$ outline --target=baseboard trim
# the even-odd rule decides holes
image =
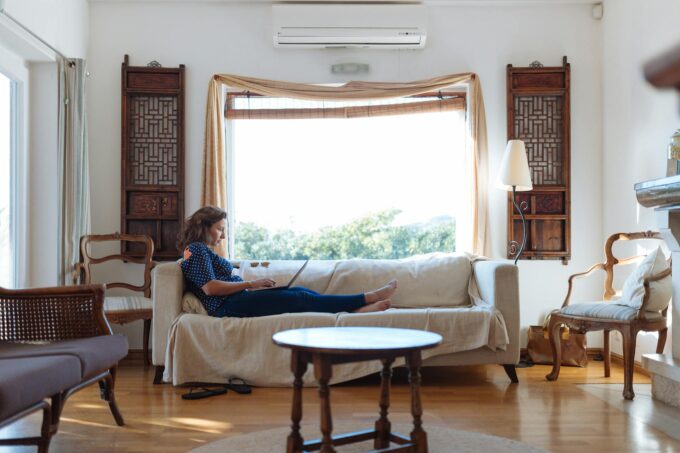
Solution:
[[[129,359],[136,359],[143,360],[143,350],[141,349],[129,349],[126,358]],[[153,351],[149,350],[149,354],[151,355]]]
[[[602,348],[587,348],[586,351],[589,360],[592,360],[597,357],[602,355]],[[641,362],[635,361],[634,367],[634,371],[643,375],[650,377],[650,375],[648,371],[642,367]],[[611,356],[612,362],[615,362],[623,367],[623,356],[620,354],[611,351]],[[528,353],[526,348],[520,348],[520,359],[524,361],[528,361]]]

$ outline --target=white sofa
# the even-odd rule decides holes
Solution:
[[[487,364],[502,364],[513,382],[517,382],[514,365],[519,361],[519,300],[517,267],[508,262],[477,259],[461,254],[430,254],[402,260],[366,260],[312,261],[294,284],[328,294],[360,293],[379,286],[393,278],[400,280],[398,290],[393,299],[393,308],[380,313],[301,313],[252,318],[216,318],[207,316],[196,298],[186,291],[183,276],[178,262],[162,263],[153,270],[153,323],[152,356],[156,371],[155,382],[171,382],[176,385],[191,381],[210,382],[226,382],[229,377],[238,376],[257,386],[291,386],[290,351],[274,345],[270,336],[278,331],[296,328],[334,326],[376,326],[423,329],[441,334],[444,340],[441,346],[423,352],[424,366]],[[293,261],[274,261],[267,267],[251,267],[250,262],[234,262],[241,267],[236,271],[245,279],[268,277],[285,283],[302,263]],[[333,382],[341,382],[379,371],[380,364],[376,361],[334,366]],[[303,377],[306,385],[314,384],[312,369]]]

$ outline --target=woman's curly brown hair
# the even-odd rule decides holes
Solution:
[[[199,209],[192,215],[185,219],[183,232],[179,236],[178,249],[181,253],[188,245],[194,242],[199,242],[208,243],[208,233],[211,226],[227,217],[226,212],[221,208],[213,206],[206,206]]]

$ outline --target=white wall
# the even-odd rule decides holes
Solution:
[[[88,14],[88,0],[5,0],[5,10],[14,18],[52,46],[68,57],[75,58],[84,58],[87,52]]]
[[[525,66],[537,59],[547,65],[561,65],[562,55],[567,55],[572,66],[572,258],[566,267],[558,261],[520,262],[522,312],[521,321],[524,326],[540,322],[545,313],[559,306],[565,292],[567,275],[584,269],[600,258],[602,242],[601,164],[601,23],[591,19],[589,5],[482,6],[430,7],[427,48],[421,51],[311,50],[279,50],[272,47],[269,6],[265,4],[182,3],[160,2],[134,4],[125,2],[97,2],[90,5],[90,43],[88,58],[91,73],[88,96],[92,181],[93,231],[99,233],[119,230],[120,172],[111,170],[120,166],[120,67],[124,54],[130,54],[131,65],[143,65],[155,59],[165,66],[186,65],[186,208],[188,214],[199,207],[205,100],[208,81],[213,73],[229,73],[292,81],[318,83],[348,81],[330,73],[330,64],[342,62],[370,63],[371,71],[365,80],[386,81],[408,81],[452,73],[473,71],[480,75],[485,96],[490,148],[490,182],[494,180],[506,139],[506,64]],[[504,257],[506,234],[506,193],[491,187],[490,214],[494,256]],[[597,297],[599,285],[584,283],[574,297]],[[140,327],[134,326],[132,348],[138,348]]]
[[[670,135],[680,127],[680,119],[678,113],[678,95],[673,91],[660,91],[645,82],[642,70],[645,62],[680,42],[680,28],[677,23],[680,16],[680,2],[672,0],[608,0],[605,4],[603,27],[603,135],[604,162],[603,173],[603,235],[607,236],[615,232],[653,230],[657,229],[653,210],[637,205],[633,187],[635,183],[665,176],[666,168],[666,151]],[[657,334],[640,334],[636,356],[639,361],[640,354],[654,352]],[[615,337],[612,346],[620,351],[620,338]]]

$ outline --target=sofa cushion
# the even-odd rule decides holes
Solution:
[[[333,274],[326,293],[333,294],[348,294],[365,292],[382,286],[392,279],[398,279],[398,290],[392,298],[393,307],[400,308],[449,307],[469,305],[468,287],[472,268],[470,259],[466,255],[456,254],[433,253],[399,260],[366,260],[360,259],[339,261]]]
[[[80,363],[79,370],[82,374],[79,378],[86,378],[115,365],[127,355],[128,349],[127,337],[120,335],[105,335],[100,336],[49,343],[35,344],[0,342],[0,359],[11,358],[67,355],[76,357]]]
[[[51,355],[53,356],[4,359],[0,359],[0,421],[15,414],[48,397],[75,386],[81,382],[81,369],[80,362],[77,357],[70,355]]]
[[[183,296],[182,301],[182,312],[186,313],[204,315],[208,315],[207,311],[201,302],[194,294],[190,292],[186,292]]]

